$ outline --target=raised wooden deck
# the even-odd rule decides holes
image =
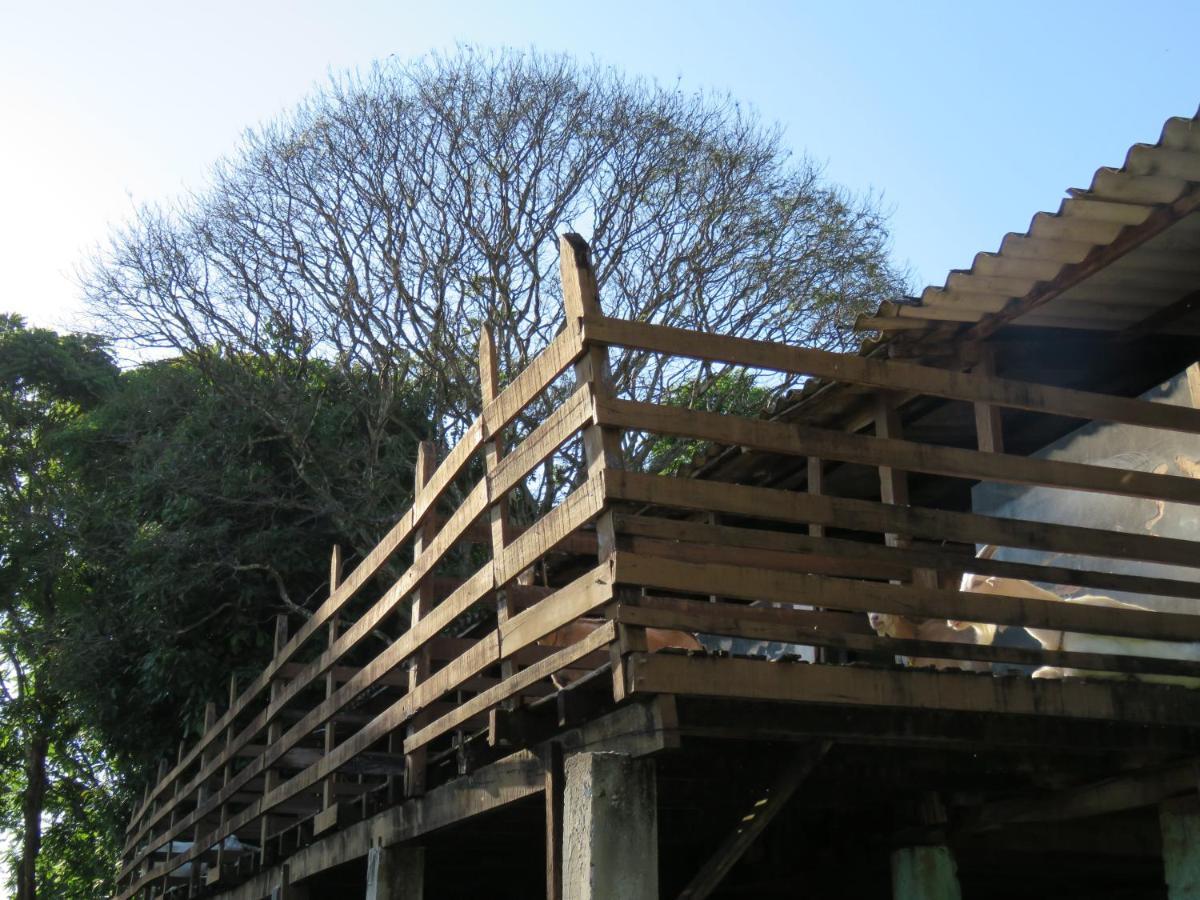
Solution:
[[[301,879],[364,855],[374,841],[403,841],[548,791],[556,753],[582,747],[621,748],[636,755],[677,751],[681,741],[822,741],[926,747],[1052,746],[1064,736],[1098,747],[1132,748],[1163,765],[1200,749],[1200,690],[1104,679],[1032,680],[1027,667],[1049,665],[1109,673],[1200,676],[1200,664],[1171,659],[878,638],[868,627],[866,612],[1200,643],[1200,615],[1099,607],[958,591],[962,572],[1191,600],[1200,599],[1200,579],[1111,573],[1104,560],[1127,559],[1200,569],[1200,542],[909,505],[905,471],[1200,505],[1200,480],[1007,454],[990,432],[997,407],[1200,434],[1200,410],[877,359],[862,358],[604,318],[583,242],[563,239],[564,329],[532,364],[501,390],[490,336],[480,336],[481,414],[443,460],[423,447],[414,502],[375,549],[344,577],[335,552],[328,599],[292,633],[281,620],[273,662],[248,685],[231,684],[227,709],[208,708],[205,734],[150,786],[129,827],[118,896],[266,896],[283,878]],[[605,373],[612,344],[667,356],[859,383],[874,392],[880,408],[874,435],[678,408],[614,394]],[[816,477],[804,491],[636,472],[622,467],[621,438],[630,431],[758,449],[786,457],[867,466],[880,472],[880,500],[825,496]],[[980,450],[905,440],[894,415],[896,391],[974,404]],[[510,522],[508,496],[577,446],[587,458],[586,475],[534,523]],[[810,661],[664,648],[652,653],[648,628],[813,648]],[[973,558],[975,543],[1092,557],[1096,566],[1076,568]],[[894,664],[898,656],[1017,667],[1008,674],[912,669]],[[519,417],[534,408],[549,411],[512,446],[507,438]],[[395,578],[384,575],[410,554],[412,562]],[[464,576],[463,560],[484,561]]]

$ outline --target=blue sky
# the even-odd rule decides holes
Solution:
[[[137,203],[164,200],[203,183],[210,163],[234,147],[243,129],[286,110],[331,73],[391,55],[410,57],[462,43],[562,51],[684,87],[727,91],[785,129],[788,146],[823,163],[830,178],[854,190],[881,192],[892,215],[895,257],[911,266],[918,284],[941,283],[949,269],[969,265],[975,251],[995,249],[1006,231],[1025,230],[1034,211],[1055,208],[1067,187],[1086,186],[1098,165],[1119,165],[1129,144],[1155,140],[1167,116],[1195,114],[1200,98],[1200,2],[958,4],[709,2],[504,3],[312,2],[4,2],[0,7],[0,237],[1,311],[16,310],[38,323],[66,327],[80,320],[73,268]]]

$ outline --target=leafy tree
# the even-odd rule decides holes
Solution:
[[[259,392],[252,404],[231,403],[214,389],[210,375],[185,360],[153,362],[124,373],[111,397],[76,424],[67,462],[80,476],[70,512],[78,546],[91,567],[97,591],[71,623],[73,639],[90,649],[74,661],[73,690],[87,700],[96,725],[125,766],[146,772],[179,738],[200,730],[204,702],[223,697],[230,673],[255,674],[270,655],[273,617],[281,613],[303,618],[324,595],[331,544],[342,543],[349,559],[371,548],[411,499],[415,437],[429,426],[421,392],[405,388],[392,396],[394,426],[375,437],[376,451],[370,456],[377,493],[352,512],[363,538],[348,540],[342,524],[349,516],[310,488],[313,481],[328,479],[330,495],[358,496],[349,489],[364,473],[344,467],[344,450],[368,440],[363,423],[343,398],[361,387],[347,383],[346,374],[315,360],[307,364],[303,382],[307,434],[302,453],[259,412],[271,403],[275,382],[250,359],[224,360],[220,376],[239,379],[243,389]]]
[[[63,437],[84,411],[99,404],[115,380],[116,368],[98,339],[27,328],[17,316],[0,316],[0,770],[0,827],[20,837],[10,859],[18,899],[34,900],[38,893],[58,897],[92,897],[107,876],[113,848],[114,784],[107,760],[66,684],[75,658],[66,635],[70,618],[89,603],[88,574],[65,528],[64,503],[76,487],[61,455]]]
[[[569,226],[589,237],[608,314],[806,345],[844,348],[854,314],[904,292],[904,278],[888,261],[886,227],[873,198],[856,198],[825,182],[811,161],[789,157],[778,133],[729,98],[688,94],[552,55],[466,51],[407,64],[384,62],[362,77],[343,76],[284,118],[250,132],[239,150],[215,169],[211,186],[169,208],[144,208],[84,275],[90,306],[116,338],[143,349],[164,349],[194,358],[229,396],[247,399],[243,384],[209,370],[223,355],[252,356],[278,383],[273,405],[259,409],[304,456],[303,375],[311,359],[362,375],[364,392],[351,401],[369,437],[383,428],[379,399],[420,377],[429,381],[432,415],[448,445],[478,409],[474,353],[480,324],[489,323],[496,334],[502,373],[515,374],[548,342],[561,320],[556,235]],[[657,398],[678,395],[682,385],[720,386],[720,367],[665,365],[655,354],[614,352],[616,388]],[[367,439],[344,449],[348,466],[366,476],[350,494],[333,495],[319,477],[309,485],[332,509],[374,492]],[[626,456],[635,465],[648,461],[651,444],[631,439]],[[515,429],[526,431],[545,410],[535,409]]]

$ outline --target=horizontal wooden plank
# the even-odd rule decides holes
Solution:
[[[496,398],[486,405],[481,415],[485,440],[489,440],[506,427],[566,369],[580,356],[583,350],[581,330],[578,323],[567,322],[565,327],[538,356],[505,387]]]
[[[298,794],[310,790],[339,768],[403,725],[424,707],[484,668],[499,661],[501,653],[500,631],[493,631],[484,636],[459,658],[432,674],[346,739],[318,762],[296,774],[234,815],[224,824],[203,837],[190,849],[175,856],[171,863],[157,867],[134,882],[133,891],[166,875],[169,870],[198,857],[227,834],[234,833]],[[513,625],[523,616],[538,624],[524,626],[522,637],[529,643],[571,621],[575,616],[575,597],[582,595],[596,598],[599,604],[608,598],[610,566],[605,562],[510,621]],[[281,739],[273,748],[246,767],[210,801],[182,820],[157,839],[159,845],[190,828],[215,806],[227,799],[235,784],[240,784],[269,766],[285,744]],[[412,640],[413,648],[437,632],[439,605],[410,632],[422,640]],[[514,653],[522,646],[510,638],[507,652]],[[322,707],[309,714],[317,717]]]
[[[1200,677],[1200,662],[1122,655],[1036,649],[905,639],[889,639],[858,633],[846,633],[828,627],[825,622],[829,614],[819,611],[750,607],[738,604],[689,600],[680,598],[651,597],[642,599],[637,605],[617,604],[614,613],[616,620],[628,625],[714,634],[763,641],[777,641],[794,644],[925,659],[960,660],[1024,666],[1051,666],[1130,674],[1155,674]]]
[[[915,507],[902,507],[874,502],[691,479],[649,475],[609,469],[605,473],[605,487],[608,499],[806,524],[813,523],[855,531],[902,534],[939,541],[951,536],[958,541],[1022,548],[1195,567],[1200,559],[1200,543],[1186,540],[1045,523]]]
[[[506,549],[497,569],[497,586],[503,586],[539,559],[569,539],[584,525],[600,513],[604,504],[603,488],[599,476],[590,478],[577,488],[562,502],[514,540]]]
[[[966,572],[1093,589],[1116,591],[1149,596],[1200,598],[1200,580],[1179,580],[975,557],[965,549],[959,551],[950,546],[927,546],[890,547],[883,544],[755,528],[711,524],[648,516],[617,515],[614,522],[618,533],[701,545],[768,550],[826,558],[844,559],[859,566],[858,575],[865,578],[884,577],[905,580],[913,567],[930,568],[955,574]]]
[[[1024,485],[1061,488],[1200,505],[1200,479],[1076,463],[925,444],[894,438],[880,437],[682,408],[600,397],[595,403],[598,423],[656,434],[686,437],[783,454],[807,456],[878,467],[885,466],[906,471]]]
[[[631,654],[628,665],[633,693],[674,694],[852,706],[886,707],[1129,722],[1149,725],[1194,727],[1200,719],[1200,691],[1123,683],[1039,680],[1021,677],[999,678],[983,673],[879,670],[869,668],[661,654]]]
[[[858,612],[880,612],[920,618],[937,618],[1168,641],[1194,642],[1200,640],[1200,615],[1191,615],[1093,606],[995,594],[984,594],[841,579],[817,575],[804,575],[732,565],[689,563],[617,552],[614,556],[614,579],[618,583],[662,590],[776,603],[797,604]]]
[[[215,775],[241,746],[249,743],[289,704],[328,670],[336,661],[359,645],[383,619],[392,614],[439,561],[452,549],[461,535],[487,508],[487,485],[481,480],[449,519],[430,544],[389,590],[341,634],[335,644],[305,668],[304,674],[290,681],[273,701],[256,716],[178,793],[185,797],[202,783]],[[178,798],[173,799],[146,817],[134,840],[139,840],[158,822],[164,819],[174,807]],[[492,572],[489,565],[485,570],[490,583]],[[495,586],[489,583],[485,590],[490,590]]]
[[[261,755],[251,761],[190,814],[156,839],[160,842],[184,834],[187,828],[216,810],[255,777],[267,769],[285,753],[326,722],[347,704],[373,686],[430,640],[489,591],[494,580],[489,562],[451,596],[432,610],[429,616],[390,645],[333,694],[308,712],[275,741],[265,746]],[[236,741],[227,747],[223,757],[239,751],[244,743]],[[215,769],[206,777],[203,771],[196,777],[197,784],[215,776]],[[127,868],[132,869],[136,862],[131,862]]]
[[[489,477],[489,495],[494,503],[509,493],[537,466],[591,420],[592,416],[590,392],[587,385],[581,385],[570,397],[541,423],[516,447],[499,460]]]
[[[1042,385],[978,374],[956,372],[904,362],[876,359],[722,335],[707,334],[666,326],[609,319],[584,323],[586,340],[632,347],[684,357],[747,366],[892,390],[903,391],[1090,420],[1100,420],[1200,434],[1200,410],[1154,402]]]
[[[614,622],[608,620],[582,640],[547,657],[461,704],[457,709],[431,723],[404,740],[404,753],[411,753],[472,717],[484,712],[506,699],[527,689],[536,683],[569,666],[615,640],[616,627]]]
[[[222,740],[229,724],[263,693],[280,667],[290,662],[301,647],[344,607],[363,585],[377,574],[388,559],[410,536],[414,528],[441,498],[446,487],[461,476],[474,454],[486,439],[508,425],[528,404],[545,390],[582,353],[582,337],[578,325],[569,324],[484,410],[437,468],[418,506],[405,510],[392,528],[302,626],[265,670],[244,689],[234,706],[218,719],[197,744],[162,781],[155,785],[133,817],[135,821],[143,818],[155,801],[199,758],[200,754]]]

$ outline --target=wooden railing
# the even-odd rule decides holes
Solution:
[[[423,446],[412,507],[343,581],[335,555],[328,598],[289,639],[282,624],[271,664],[239,693],[232,684],[227,711],[206,710],[204,735],[149,790],[132,818],[119,879],[121,897],[198,885],[199,865],[184,879],[181,865],[205,861],[213,884],[227,876],[233,852],[226,838],[259,824],[258,859],[265,862],[279,821],[313,816],[317,831],[338,824],[343,792],[384,792],[389,802],[423,792],[430,745],[552,688],[550,678],[565,669],[587,670],[611,662],[614,699],[638,692],[711,693],[818,702],[922,704],[957,709],[1161,720],[1174,714],[1160,704],[1112,706],[1111,687],[1077,681],[998,700],[985,680],[963,674],[922,687],[930,672],[905,673],[886,665],[891,656],[1153,675],[1200,675],[1197,664],[1173,659],[876,637],[867,626],[867,612],[1183,642],[1200,642],[1200,616],[960,592],[955,585],[962,572],[1187,599],[1200,599],[1200,580],[973,558],[973,543],[1190,567],[1200,566],[1200,542],[911,506],[904,473],[1042,486],[1199,505],[1200,480],[1005,454],[991,412],[999,407],[1200,434],[1200,410],[937,369],[604,318],[584,243],[572,235],[561,243],[566,326],[532,364],[500,391],[490,334],[480,336],[481,414],[439,464]],[[874,436],[680,408],[615,394],[606,365],[610,345],[727,365],[861,384],[878,391],[879,413]],[[705,441],[809,460],[809,493],[623,470],[623,431]],[[881,667],[793,666],[648,651],[647,628],[785,642],[883,660]],[[898,391],[973,403],[981,429],[978,450],[924,444],[902,437],[893,399]],[[587,457],[586,476],[544,516],[517,534],[506,509],[510,493],[578,435]],[[820,494],[823,460],[878,468],[880,501]],[[565,546],[596,561],[570,583],[536,587],[524,575]],[[506,454],[504,432],[532,404],[549,402],[554,410]],[[465,543],[483,563],[467,578],[448,584],[438,565]],[[607,619],[566,647],[538,643],[584,616]],[[402,612],[408,629],[363,662],[375,633]],[[386,565],[408,551],[413,562],[379,597],[369,595]],[[448,499],[472,470],[485,473],[452,510]],[[354,718],[349,711],[385,688],[386,705]],[[488,612],[467,638],[450,638],[453,625]],[[576,386],[565,395],[556,386],[570,369]],[[713,678],[709,666],[729,663],[725,676]],[[1045,704],[1050,689],[1060,690],[1058,706]]]

